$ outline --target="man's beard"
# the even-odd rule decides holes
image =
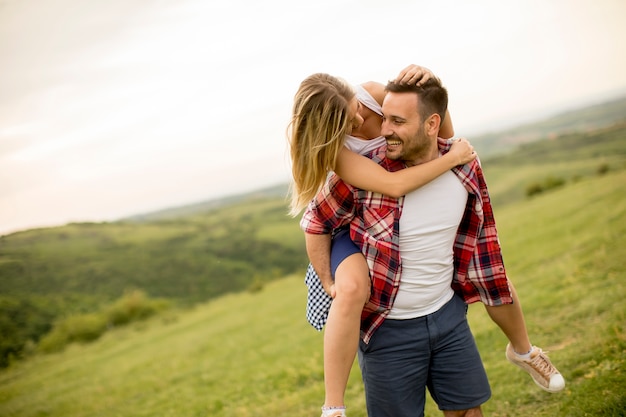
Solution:
[[[414,137],[410,141],[402,140],[395,134],[385,137],[387,143],[386,158],[393,160],[401,160],[411,165],[421,163],[429,157],[431,148],[431,142],[427,135],[421,131],[418,131]],[[390,154],[390,146],[389,141],[398,141],[399,145],[391,145],[391,149],[392,154]],[[400,149],[395,149],[394,153],[394,146],[400,147]]]

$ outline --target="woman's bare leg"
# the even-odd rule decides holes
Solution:
[[[342,261],[335,273],[335,285],[336,295],[332,303],[325,328],[324,341],[324,370],[325,392],[325,406],[344,406],[344,396],[350,372],[355,358],[360,336],[360,323],[361,313],[370,295],[370,280],[368,266],[362,254],[353,254]]]
[[[509,304],[497,306],[485,306],[488,313],[492,320],[498,325],[509,340],[515,352],[521,354],[529,352],[532,348],[527,331],[525,321],[520,302],[512,282],[509,282],[513,300],[513,304]]]
[[[563,377],[544,352],[540,348],[532,346],[529,339],[521,306],[515,289],[511,283],[509,283],[514,303],[495,307],[486,306],[488,313],[492,319],[501,329],[510,341],[510,346],[507,346],[506,357],[510,361],[524,370],[529,373],[537,385],[549,392],[557,392],[562,390],[565,385],[565,381]]]

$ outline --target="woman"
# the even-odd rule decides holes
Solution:
[[[343,81],[325,74],[314,74],[303,81],[295,98],[290,140],[294,181],[291,210],[294,216],[313,198],[324,182],[329,171],[334,171],[346,182],[356,187],[398,197],[427,183],[455,166],[469,162],[476,157],[470,144],[464,140],[455,142],[450,152],[435,161],[391,173],[356,152],[365,153],[386,143],[379,133],[382,117],[380,109],[384,95],[384,87],[376,83],[368,83],[358,87],[356,95],[352,88]],[[359,249],[350,240],[347,232],[341,231],[334,236],[329,264],[314,266],[325,290],[333,298],[324,335],[324,366],[326,395],[322,416],[345,416],[344,394],[351,367],[358,347],[360,314],[369,297],[369,269]],[[542,369],[548,373],[547,385],[541,387],[549,391],[561,390],[564,384],[562,377],[541,352],[530,344],[518,300],[511,285],[515,303],[511,305],[487,308],[490,315],[508,337],[515,351],[540,357]],[[421,67],[412,65],[404,69],[395,80],[410,83],[419,83],[434,75]],[[448,114],[439,133],[439,137],[448,138],[453,135],[452,125]],[[327,239],[330,250],[330,237],[321,235],[314,238]]]

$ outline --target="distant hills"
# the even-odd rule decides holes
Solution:
[[[558,136],[576,132],[586,132],[626,122],[626,96],[597,104],[563,112],[534,122],[524,124],[511,128],[488,133],[469,138],[476,149],[482,160],[503,153],[509,152],[522,144],[544,139],[553,139]]]
[[[186,205],[167,208],[147,213],[132,216],[122,220],[134,222],[145,222],[183,217],[242,202],[252,200],[270,198],[287,198],[289,188],[289,184],[284,183],[250,192],[208,200]]]

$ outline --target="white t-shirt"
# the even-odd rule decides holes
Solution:
[[[468,196],[468,192],[454,173],[449,171],[429,183],[405,196],[400,223],[399,240],[402,265],[402,272],[399,290],[388,318],[393,319],[409,319],[430,314],[438,310],[454,296],[451,286],[454,271],[453,258],[453,246],[457,230],[463,215]]]

